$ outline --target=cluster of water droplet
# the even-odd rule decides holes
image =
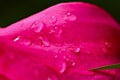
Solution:
[[[49,23],[53,25],[51,26],[56,26],[52,29],[50,29],[49,34],[54,34],[55,37],[60,37],[61,34],[63,30],[59,27],[54,24],[57,23],[57,17],[53,15],[54,16],[51,16],[49,20],[51,22]],[[30,30],[36,33],[40,33],[45,26],[44,22],[36,20],[34,23],[32,23],[31,27],[30,25]],[[21,36],[17,36],[14,40],[14,42],[21,41],[20,43],[22,44],[29,45],[31,44],[31,39],[25,38],[21,38]],[[76,20],[76,16],[70,12],[67,12],[63,18],[63,20],[70,21],[75,21]],[[40,38],[42,41],[44,45],[49,45],[48,41],[49,43],[49,41],[45,39],[41,38]],[[33,36],[35,35],[31,35],[31,37]],[[22,37],[25,36],[24,34]],[[21,40],[22,39],[24,40]]]
[[[56,54],[54,57],[56,61],[58,61],[55,65],[51,66],[59,73],[62,74],[66,71],[68,66],[68,62],[72,64],[71,65],[73,68],[75,65],[79,65],[75,63],[77,62],[72,59],[71,61],[71,58],[67,56],[63,56],[63,59],[65,60],[61,61],[57,60],[59,56],[58,55],[60,54]],[[15,37],[13,41],[16,42],[20,43],[20,44],[28,46],[33,44],[31,43],[34,43],[34,39],[32,39],[33,34],[31,37],[32,38],[28,38],[24,37],[24,34],[23,36],[19,36]],[[30,30],[36,33],[40,33],[44,27],[46,25],[42,22],[36,21],[30,26]],[[61,54],[65,52],[62,51],[65,51],[69,50],[70,52],[76,54],[74,55],[79,54],[79,56],[81,52],[81,48],[78,46],[72,46],[72,47],[65,49],[67,48],[62,48],[61,50]],[[46,37],[40,36],[39,37],[35,37],[39,40],[40,47],[41,45],[45,47],[50,47],[51,44],[50,43],[48,39],[47,40],[47,35]],[[56,38],[57,37],[60,37],[61,33],[62,35],[63,30],[59,27],[55,25],[55,27],[49,30],[51,31],[47,32],[50,34],[54,34]],[[77,18],[75,15],[70,12],[67,12],[63,18],[63,20],[68,21],[75,21]],[[83,70],[76,72],[79,73],[81,75],[93,75],[94,73],[90,71],[86,70],[81,71]],[[50,21],[50,22],[53,26],[57,21],[57,17],[55,16],[51,16]],[[53,76],[51,78],[51,76],[46,80],[58,80],[57,77]],[[98,77],[94,77],[94,80],[98,80],[99,79]],[[37,71],[36,70],[35,75],[37,75],[40,73]],[[103,51],[106,52],[106,48],[104,46]],[[108,46],[110,45],[106,42],[105,45]],[[13,56],[14,55],[11,55],[11,59]],[[102,79],[101,76],[100,78]]]
[[[18,43],[23,44],[27,46],[31,44],[31,39],[27,38],[23,38],[22,36],[18,36],[14,38],[14,42],[20,42]]]

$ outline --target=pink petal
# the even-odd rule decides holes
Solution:
[[[120,28],[116,21],[105,11],[102,9],[97,7],[97,6],[86,3],[80,2],[69,2],[67,3],[62,3],[58,4],[38,13],[31,16],[13,24],[4,29],[0,29],[0,79],[5,77],[7,78],[3,80],[118,80],[120,79],[120,75],[119,70],[110,70],[101,72],[97,72],[89,71],[88,69],[101,66],[120,62]]]

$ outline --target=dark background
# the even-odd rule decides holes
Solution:
[[[76,1],[82,1],[92,3],[102,7],[103,8],[109,12],[118,22],[119,24],[120,20],[120,0],[0,0],[0,26],[3,27],[7,26],[19,20],[31,15],[44,9],[48,7],[61,2]]]

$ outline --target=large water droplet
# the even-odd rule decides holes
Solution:
[[[51,23],[53,24],[57,22],[57,18],[55,16],[51,16],[50,20],[50,24]]]
[[[30,28],[35,32],[38,33],[43,29],[44,25],[44,23],[42,22],[37,21],[35,22],[34,22]]]
[[[69,12],[67,12],[66,17],[65,15],[64,19],[70,21],[74,21],[78,18],[73,14],[72,14]]]

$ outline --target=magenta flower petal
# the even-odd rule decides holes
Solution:
[[[6,28],[2,29],[0,29],[0,79],[5,80],[119,80],[120,78],[120,70],[118,69],[98,71],[97,72],[91,71],[88,70],[91,68],[107,65],[118,63],[120,63],[120,28],[116,21],[105,11],[97,6],[86,3],[80,2],[70,2],[68,3],[61,3],[51,7],[47,9],[22,20],[11,25]]]

